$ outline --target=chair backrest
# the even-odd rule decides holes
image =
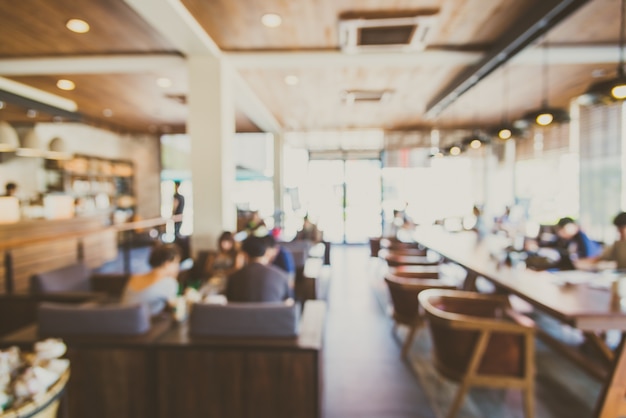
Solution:
[[[435,366],[440,373],[453,380],[460,381],[466,372],[475,347],[482,332],[490,332],[489,340],[477,371],[484,375],[522,377],[526,370],[526,338],[532,338],[533,328],[518,324],[508,318],[506,313],[510,306],[505,296],[481,294],[472,292],[432,289],[422,292],[418,297],[427,317],[433,341]]]
[[[426,266],[439,265],[442,260],[440,259],[431,258],[426,256],[422,256],[406,255],[396,253],[392,251],[382,254],[389,267],[394,267],[408,265],[415,265]]]
[[[91,290],[90,279],[91,271],[83,263],[77,263],[68,266],[35,274],[30,279],[30,287],[32,293],[37,293],[80,291],[87,291]]]
[[[405,265],[403,266],[390,267],[388,271],[392,275],[398,277],[422,279],[439,279],[439,266],[435,265]]]
[[[150,314],[146,305],[99,305],[93,304],[73,305],[44,302],[39,306],[38,315],[39,335],[59,337],[83,335],[136,335],[146,333],[150,328]]]
[[[248,337],[293,337],[298,335],[299,312],[297,304],[288,304],[280,302],[274,303],[245,303],[229,303],[225,305],[207,304],[193,304],[189,320],[189,334],[195,336],[225,336]]]
[[[454,289],[454,286],[445,284],[436,279],[414,279],[398,277],[388,273],[385,277],[385,281],[388,287],[392,301],[394,310],[394,319],[398,322],[409,325],[413,324],[417,319],[419,307],[418,295],[424,290],[433,288]]]

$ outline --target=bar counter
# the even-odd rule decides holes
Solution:
[[[41,219],[20,221],[16,223],[0,224],[0,251],[3,261],[0,265],[0,293],[27,293],[29,278],[32,274],[65,266],[81,261],[91,268],[97,267],[117,256],[117,231],[107,226],[109,215],[99,214],[97,215],[57,220],[47,220]]]

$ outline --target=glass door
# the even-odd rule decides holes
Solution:
[[[379,160],[311,160],[309,164],[308,180],[307,188],[308,202],[307,206],[309,217],[317,223],[318,227],[324,231],[324,240],[334,243],[367,243],[370,236],[380,236],[382,227],[381,214],[381,164]]]

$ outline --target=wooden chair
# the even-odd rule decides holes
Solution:
[[[409,327],[408,335],[402,345],[402,356],[406,357],[414,339],[417,331],[424,322],[424,317],[421,311],[417,297],[421,291],[432,288],[455,289],[455,286],[445,284],[438,280],[438,272],[432,273],[430,279],[425,275],[420,279],[398,277],[388,273],[385,278],[390,294],[393,306],[394,334],[400,324]]]
[[[426,256],[412,255],[407,255],[389,250],[381,250],[379,253],[379,257],[383,258],[387,263],[388,267],[394,267],[406,265],[411,265],[430,266],[437,265],[441,263],[441,258],[431,258]]]
[[[434,366],[445,378],[461,383],[447,416],[451,418],[456,415],[470,386],[505,387],[520,388],[523,392],[526,417],[530,418],[534,417],[534,401],[533,396],[535,367],[534,358],[534,322],[528,318],[511,310],[507,296],[479,294],[473,292],[433,289],[419,293],[418,299],[426,314],[433,341]]]
[[[438,265],[400,265],[402,266],[390,267],[389,266],[388,273],[394,276],[406,278],[420,279],[439,279],[439,275],[440,269]]]

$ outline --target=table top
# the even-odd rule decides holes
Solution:
[[[459,264],[469,271],[494,283],[497,287],[517,296],[566,323],[586,331],[597,331],[611,329],[626,330],[626,297],[623,305],[613,298],[610,289],[610,284],[617,276],[610,277],[606,274],[575,271],[564,271],[556,273],[534,271],[529,269],[506,266],[499,262],[500,256],[507,244],[507,240],[499,236],[489,236],[479,241],[475,232],[466,232],[450,233],[439,227],[417,227],[413,238],[420,244],[440,254],[449,261]]]

